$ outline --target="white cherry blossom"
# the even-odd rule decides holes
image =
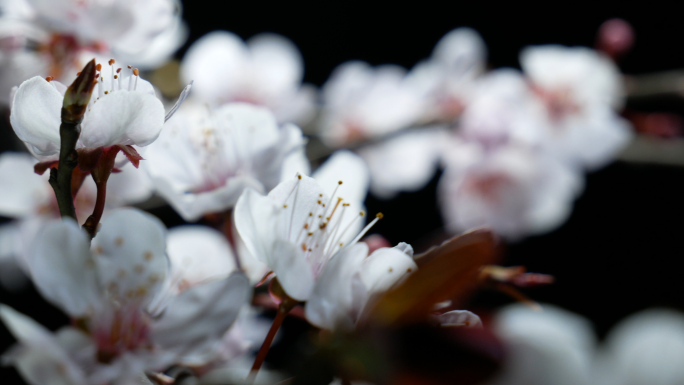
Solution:
[[[423,119],[430,121],[450,121],[459,116],[463,110],[468,104],[477,79],[484,73],[486,64],[486,47],[484,42],[477,32],[469,28],[463,27],[452,30],[442,37],[436,45],[430,58],[419,63],[409,72],[409,79],[427,100]]]
[[[591,49],[579,47],[571,48],[559,46],[528,47],[522,51],[520,58],[521,65],[535,95],[536,109],[533,114],[540,122],[537,141],[547,151],[556,157],[590,169],[603,166],[631,139],[630,125],[615,113],[614,109],[620,108],[623,102],[623,94],[620,73],[615,65],[610,59]]]
[[[244,189],[249,187],[259,191],[268,191],[280,182],[284,164],[288,158],[302,152],[305,141],[299,128],[289,123],[279,127],[273,115],[266,108],[243,103],[232,103],[213,109],[187,104],[166,125],[159,140],[145,151],[145,157],[149,159],[144,166],[159,192],[185,220],[193,221],[205,214],[224,211],[232,207]]]
[[[414,84],[406,79],[406,69],[393,65],[386,65],[373,68],[367,63],[359,61],[351,61],[342,64],[334,70],[322,89],[323,105],[320,127],[320,135],[330,146],[341,146],[348,143],[379,137],[410,126],[416,123],[419,119],[424,107],[424,102]]]
[[[304,67],[301,55],[294,44],[286,38],[276,34],[261,34],[253,37],[246,42],[236,35],[226,31],[216,31],[203,36],[189,48],[181,64],[181,75],[186,82],[195,80],[194,96],[214,106],[232,102],[245,102],[265,106],[273,112],[280,123],[291,122],[305,124],[312,118],[315,93],[311,86],[302,85]]]
[[[164,108],[161,102],[155,95],[152,85],[139,77],[137,69],[125,68],[121,70],[112,59],[109,64],[101,65],[97,83],[94,90],[81,125],[81,132],[76,149],[92,149],[101,147],[138,145],[145,146],[153,142],[159,134],[164,123],[165,115]],[[15,94],[11,109],[10,121],[17,136],[26,143],[34,155],[46,159],[55,159],[58,153],[60,140],[59,131],[61,119],[60,115],[66,86],[54,80],[50,81],[39,77],[34,77],[22,83]]]
[[[446,169],[439,183],[439,195],[444,219],[448,228],[458,232],[481,226],[488,226],[501,235],[511,239],[517,239],[526,235],[547,232],[559,226],[570,214],[573,200],[582,189],[583,183],[577,171],[551,158],[525,147],[513,146],[502,147],[488,154],[476,144],[454,142],[450,155],[445,159]]]
[[[241,273],[205,282],[170,297],[163,308],[151,313],[151,306],[162,292],[169,265],[165,252],[165,229],[157,219],[136,210],[123,209],[114,212],[102,222],[101,229],[89,248],[87,236],[74,221],[54,222],[46,226],[29,260],[30,272],[38,290],[45,298],[71,316],[80,327],[64,327],[61,333],[69,333],[80,342],[69,350],[60,343],[60,334],[52,335],[38,331],[26,319],[5,308],[0,314],[22,346],[22,354],[11,357],[9,361],[20,368],[33,365],[37,359],[47,372],[41,373],[69,383],[72,371],[63,370],[63,361],[88,384],[127,384],[144,375],[145,371],[160,371],[216,342],[234,321],[240,309],[249,297],[248,280]],[[62,347],[67,354],[40,352],[43,346]]]
[[[286,293],[296,300],[305,301],[311,297],[317,279],[333,256],[341,250],[348,250],[366,231],[359,232],[365,218],[365,213],[361,211],[361,204],[368,189],[368,172],[362,160],[349,152],[338,152],[311,178],[300,174],[279,184],[265,196],[251,189],[246,189],[236,204],[234,215],[236,227],[250,254],[265,263],[275,274]]]

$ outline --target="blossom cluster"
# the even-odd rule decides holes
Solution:
[[[520,55],[521,69],[486,70],[486,46],[475,30],[460,28],[447,33],[437,44],[431,56],[408,71],[396,65],[372,66],[359,60],[341,64],[320,89],[303,82],[303,60],[294,43],[276,34],[260,34],[246,41],[227,31],[212,32],[192,44],[179,64],[179,77],[185,86],[175,102],[164,99],[158,85],[144,79],[145,71],[161,66],[186,39],[179,3],[173,0],[73,2],[0,1],[0,93],[10,108],[9,123],[27,151],[0,154],[0,215],[13,219],[0,226],[0,283],[18,291],[29,279],[43,298],[71,320],[54,332],[9,306],[0,303],[0,319],[18,342],[2,356],[2,363],[14,366],[29,384],[117,385],[182,383],[184,377],[239,383],[275,383],[292,374],[305,380],[316,371],[285,373],[260,369],[283,321],[298,318],[317,331],[309,359],[327,370],[322,383],[450,383],[461,374],[421,369],[424,360],[410,360],[416,345],[442,348],[476,366],[468,381],[488,384],[547,383],[590,383],[592,377],[615,385],[636,378],[652,378],[647,365],[631,366],[640,348],[659,350],[665,334],[642,337],[629,323],[599,352],[583,320],[546,306],[541,315],[514,307],[501,311],[493,321],[463,309],[472,290],[493,288],[538,308],[517,289],[553,282],[553,277],[500,266],[501,242],[555,229],[567,218],[583,184],[583,173],[607,165],[632,137],[630,124],[619,115],[624,96],[620,71],[607,53],[582,47],[545,46],[525,48]],[[366,237],[385,215],[365,211],[367,193],[386,199],[423,188],[439,167],[443,170],[437,191],[447,234],[463,234],[420,253],[405,241],[392,245],[382,237]],[[168,229],[160,219],[140,208],[168,204],[187,224]],[[684,344],[681,315],[657,312],[655,319]],[[326,157],[310,160],[310,137],[326,145]],[[615,370],[625,367],[639,373],[617,378]],[[543,366],[529,364],[537,357],[545,359]],[[275,311],[272,324],[263,321]]]

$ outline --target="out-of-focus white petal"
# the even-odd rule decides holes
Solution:
[[[51,155],[59,152],[59,145],[60,141],[59,130],[61,123],[60,113],[63,100],[63,96],[51,83],[40,77],[34,77],[23,82],[15,94],[10,115],[10,122],[15,132],[20,139],[28,144],[37,155]]]
[[[240,273],[235,273],[226,278],[195,286],[185,291],[171,301],[168,307],[159,320],[153,325],[152,338],[158,344],[166,348],[187,353],[207,343],[217,343],[219,339],[234,322],[241,308],[250,300],[251,292],[248,279]]]
[[[15,365],[25,380],[32,384],[63,385],[87,385],[83,371],[67,355],[66,351],[61,348],[58,341],[43,327],[28,317],[4,305],[0,305],[0,318],[19,341],[20,345],[3,357],[3,363]]]
[[[107,197],[106,204],[110,207],[117,207],[126,204],[131,204],[143,202],[151,197],[153,193],[153,186],[151,181],[147,174],[142,170],[136,168],[132,165],[127,163],[121,168],[121,172],[111,174],[107,184]]]
[[[442,154],[442,147],[447,132],[441,127],[435,127],[412,130],[403,132],[376,145],[367,146],[359,150],[359,153],[367,163],[371,173],[371,190],[375,196],[387,199],[391,198],[401,191],[415,191],[421,189],[433,176]]]
[[[573,200],[582,188],[582,181],[577,171],[543,154],[539,154],[522,147],[510,146],[500,148],[489,154],[461,160],[454,156],[448,163],[439,185],[439,193],[444,216],[448,226],[454,231],[462,231],[481,226],[489,226],[500,235],[513,239],[530,234],[536,234],[549,231],[558,226],[569,216]]]
[[[53,194],[50,190],[46,182],[46,177],[35,174],[33,170],[34,160],[30,155],[23,153],[15,153],[7,152],[0,155],[0,199],[0,214],[4,216],[13,217],[22,217],[37,213],[43,207],[49,204]]]
[[[684,382],[684,368],[681,364],[681,359],[684,355],[684,315],[673,310],[659,309],[650,309],[631,316],[626,319],[613,328],[605,340],[604,349],[604,367],[600,368],[606,384],[617,385],[634,385],[646,383],[656,385],[676,384]]]
[[[204,282],[225,278],[235,270],[235,257],[228,242],[223,234],[211,228],[197,225],[187,225],[172,228],[168,233],[167,240],[167,250],[171,265],[171,280],[179,285],[181,291],[186,287],[191,287]]]
[[[222,100],[224,90],[240,88],[242,69],[248,61],[247,47],[237,35],[224,31],[214,31],[197,40],[187,51],[183,60],[181,68],[181,75],[185,83],[194,80],[193,92],[202,99],[211,101]]]
[[[84,118],[82,125],[82,131],[79,139],[85,147],[91,148],[111,146],[116,144],[145,146],[154,141],[158,136],[164,123],[165,112],[162,103],[154,96],[141,92],[121,90],[107,95],[94,103]]]
[[[145,303],[151,301],[156,294],[165,278],[168,271],[169,265],[166,254],[165,227],[159,220],[151,215],[135,209],[118,209],[113,211],[106,217],[102,221],[100,230],[92,242],[92,249],[97,267],[99,281],[102,288],[106,290],[108,295],[118,301],[139,301]]]
[[[573,93],[575,100],[585,106],[597,103],[619,108],[622,103],[622,85],[619,71],[615,63],[601,53],[585,47],[565,47],[557,45],[548,45],[546,46],[528,47],[522,50],[520,56],[521,67],[534,84],[545,89],[566,89]]]
[[[303,65],[301,55],[294,44],[289,40],[279,35],[266,33],[258,35],[250,39],[247,44],[249,49],[253,64],[252,71],[259,74],[255,92],[258,94],[263,94],[267,97],[294,91],[298,88],[303,76]]]
[[[500,373],[487,384],[525,385],[571,385],[591,383],[589,375],[595,347],[595,338],[590,322],[580,316],[546,304],[541,312],[533,310],[525,305],[513,305],[501,311],[497,316],[494,323],[494,330],[503,340],[509,350],[508,359]]]
[[[482,322],[479,316],[469,311],[465,310],[454,310],[441,314],[436,317],[441,327],[465,326],[468,327],[482,327]]]
[[[59,307],[73,317],[84,316],[94,309],[101,300],[101,293],[98,285],[95,261],[91,258],[87,236],[74,220],[67,219],[63,222],[55,221],[46,225],[40,235],[40,242],[36,242],[29,258],[29,268],[35,284],[40,293],[49,301]]]

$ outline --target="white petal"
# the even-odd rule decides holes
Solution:
[[[91,106],[83,120],[80,140],[86,148],[91,148],[111,146],[116,144],[145,146],[151,143],[158,137],[164,123],[165,112],[162,103],[156,97],[143,92],[120,90],[104,96]]]
[[[184,351],[190,351],[207,342],[216,342],[234,322],[238,315],[240,309],[250,300],[251,290],[248,279],[240,273],[234,273],[228,278],[196,286],[184,292],[172,300],[160,320],[153,325],[152,337],[155,342],[166,348]]]
[[[184,57],[181,66],[181,74],[185,84],[194,80],[194,87],[193,91],[198,97],[211,103],[230,101],[229,93],[239,93],[243,89],[242,80],[244,69],[248,61],[248,49],[242,40],[234,34],[224,31],[215,31],[204,36],[198,40],[189,48]]]
[[[168,232],[167,245],[168,254],[171,264],[171,276],[173,281],[183,285],[193,286],[201,283],[226,277],[235,270],[235,257],[228,242],[223,234],[209,227],[193,225],[175,227]]]
[[[308,321],[319,327],[329,330],[341,329],[346,330],[352,330],[364,303],[356,303],[352,284],[354,276],[358,274],[365,258],[368,254],[368,246],[362,243],[357,243],[338,252],[326,265],[323,270],[317,278],[312,294],[306,304],[305,313]]]
[[[107,186],[107,196],[106,203],[108,207],[117,207],[126,204],[131,204],[144,202],[152,196],[153,192],[153,186],[151,181],[147,174],[142,170],[136,168],[130,164],[125,164],[118,173],[112,173],[109,178]]]
[[[371,173],[371,189],[374,194],[385,199],[391,198],[401,191],[417,191],[426,185],[434,175],[442,152],[441,147],[446,135],[446,131],[439,127],[433,128],[423,128],[416,130],[405,131],[394,137],[377,144],[364,147],[359,152],[367,163]]]
[[[64,385],[86,385],[84,373],[60,346],[58,341],[51,335],[49,331],[28,317],[4,305],[0,305],[0,317],[8,328],[19,341],[21,346],[4,357],[5,362],[14,365],[26,380],[31,384]]]
[[[650,309],[631,316],[621,322],[611,330],[605,342],[605,351],[607,362],[610,366],[605,368],[612,384],[633,385],[646,383],[656,385],[676,384],[684,382],[684,367],[682,367],[680,358],[684,355],[684,315],[676,311],[663,309]]]
[[[255,93],[264,95],[268,99],[296,89],[301,81],[303,74],[303,65],[301,55],[295,45],[289,40],[279,35],[271,34],[260,34],[250,39],[247,43],[252,61],[251,69],[256,76]]]
[[[370,295],[383,292],[390,288],[401,279],[412,272],[417,270],[417,266],[413,259],[403,251],[403,247],[398,248],[381,248],[372,253],[364,262],[363,268],[361,271],[361,278]]]
[[[10,116],[10,122],[15,132],[20,139],[30,145],[33,151],[39,155],[51,155],[59,152],[59,145],[60,141],[59,130],[61,123],[60,113],[63,100],[63,95],[58,92],[54,86],[41,77],[34,77],[22,83],[15,95]]]
[[[100,285],[108,294],[118,301],[129,300],[148,302],[156,295],[166,277],[169,266],[166,254],[165,227],[159,220],[151,215],[136,209],[116,209],[103,219],[100,230],[92,242],[92,249],[97,268]]]
[[[35,162],[30,155],[23,153],[15,153],[7,152],[0,155],[0,196],[0,214],[9,217],[18,217],[27,216],[36,213],[49,204],[53,194],[47,183],[46,177],[35,174],[33,170],[33,166]]]
[[[437,319],[441,326],[446,327],[458,326],[475,327],[482,327],[482,322],[480,318],[475,314],[469,311],[465,310],[454,310],[438,315]]]
[[[575,314],[548,305],[544,306],[541,312],[533,310],[525,305],[514,305],[506,308],[497,315],[494,326],[495,331],[503,340],[509,350],[508,359],[502,370],[490,384],[504,385],[545,384],[572,385],[593,383],[588,379],[595,341],[595,337],[589,321]]]
[[[273,218],[277,215],[277,208],[268,196],[264,196],[251,189],[246,189],[238,200],[235,207],[234,214],[236,228],[250,253],[256,258],[266,263],[269,260],[270,244],[275,241],[277,235],[275,234],[276,222]]]
[[[40,234],[40,242],[36,242],[29,258],[29,268],[35,284],[40,292],[46,299],[74,317],[86,315],[90,311],[100,302],[101,295],[97,282],[95,264],[90,255],[87,234],[72,220],[56,221],[48,223]]]

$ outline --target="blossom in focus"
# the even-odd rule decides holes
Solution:
[[[7,362],[14,365],[31,384],[59,382],[74,384],[129,384],[150,371],[161,371],[173,364],[214,344],[236,319],[239,310],[249,299],[249,283],[242,274],[233,274],[225,278],[204,282],[170,297],[162,308],[152,309],[157,297],[162,296],[169,265],[165,252],[165,231],[160,221],[137,210],[123,209],[114,212],[102,222],[101,229],[89,248],[87,236],[74,221],[54,222],[46,226],[28,262],[31,275],[40,293],[49,301],[72,317],[74,326],[63,327],[54,335],[26,317],[5,306],[0,309],[0,317],[19,341],[19,346],[6,355]]]
[[[264,263],[273,271],[285,292],[295,300],[305,301],[311,298],[316,282],[333,256],[350,249],[367,230],[359,232],[365,220],[365,214],[361,209],[368,187],[368,172],[364,163],[359,157],[348,152],[337,152],[315,173],[313,178],[299,174],[294,178],[282,182],[265,196],[252,189],[246,189],[236,204],[234,215],[237,230],[250,254]]]
[[[195,87],[193,93],[195,98],[215,106],[231,102],[246,102],[266,107],[273,112],[280,123],[291,122],[304,125],[313,117],[315,92],[313,88],[302,84],[304,67],[301,55],[294,44],[286,38],[276,34],[261,34],[253,37],[246,42],[236,35],[226,31],[216,31],[202,37],[189,48],[181,64],[181,76],[186,82],[194,81]]]
[[[425,102],[414,84],[407,79],[406,70],[398,66],[388,65],[373,67],[362,61],[351,61],[342,64],[335,69],[323,87],[322,91],[323,107],[319,130],[322,138],[328,145],[336,147],[355,142],[376,138],[415,124],[422,115]]]
[[[159,134],[164,123],[165,113],[162,103],[156,96],[151,84],[138,76],[138,69],[118,67],[113,59],[106,65],[98,65],[98,79],[87,107],[81,126],[81,130],[76,149],[91,150],[116,146],[128,153],[131,145],[145,146],[153,142]],[[34,77],[22,83],[15,93],[11,107],[10,122],[16,134],[29,148],[33,154],[43,160],[56,159],[59,152],[61,115],[62,105],[66,86],[56,80],[48,81],[40,77]]]
[[[554,159],[535,152],[526,147],[514,146],[507,146],[490,153],[484,151],[477,144],[454,141],[452,152],[445,160],[446,169],[439,183],[439,197],[446,226],[453,231],[459,232],[481,226],[488,226],[498,234],[511,239],[517,239],[525,235],[542,233],[556,228],[569,216],[574,199],[582,189],[583,183],[578,172]]]
[[[205,214],[225,211],[233,206],[244,189],[248,187],[263,192],[275,187],[281,180],[284,165],[291,156],[302,156],[305,142],[300,129],[292,124],[278,125],[274,116],[266,108],[243,103],[231,103],[214,109],[189,104],[179,110],[173,120],[168,121],[158,141],[145,150],[144,155],[148,159],[145,166],[158,191],[185,220],[193,221]]]
[[[524,74],[528,78],[535,97],[535,117],[540,123],[540,130],[536,133],[538,144],[546,151],[563,160],[582,167],[593,169],[603,166],[631,139],[630,125],[615,113],[615,109],[622,108],[623,94],[620,74],[614,63],[610,59],[591,49],[580,47],[571,48],[559,46],[526,47],[521,53],[520,60]]]

